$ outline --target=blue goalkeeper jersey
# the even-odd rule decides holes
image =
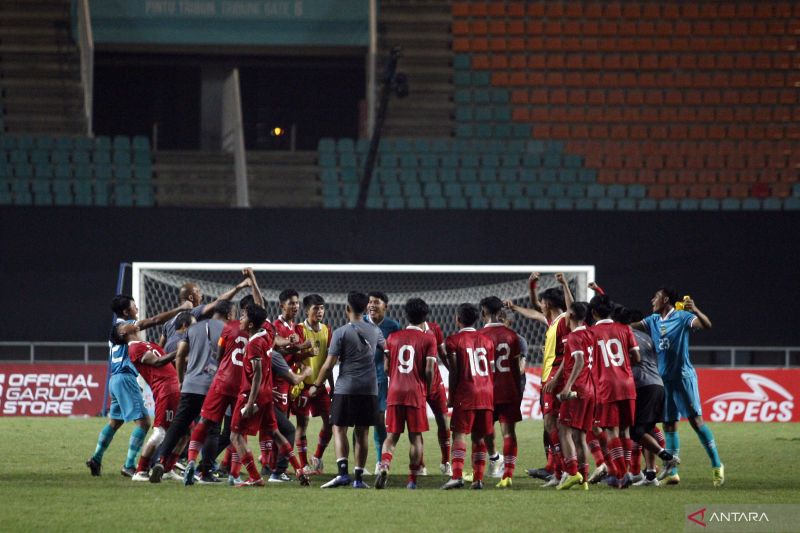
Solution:
[[[109,341],[111,375],[124,374],[130,374],[134,376],[138,376],[138,373],[131,361],[130,362],[128,351],[128,344],[114,345]],[[117,319],[116,324],[125,323],[132,324],[136,322],[135,320],[129,320]]]
[[[664,380],[679,380],[684,377],[691,377],[697,375],[690,360],[689,347],[689,336],[692,324],[696,316],[689,312],[681,310],[672,310],[664,319],[658,314],[653,314],[645,318],[644,323],[648,326],[657,356],[659,373]]]
[[[402,328],[398,322],[385,315],[381,323],[377,325],[381,331],[384,339],[388,339],[389,335],[394,332],[398,331]],[[387,376],[384,369],[384,351],[379,348],[375,350],[375,356],[376,376],[378,381],[386,380]],[[365,321],[372,323],[367,314],[365,316]]]

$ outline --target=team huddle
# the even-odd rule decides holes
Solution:
[[[86,463],[93,476],[101,475],[103,454],[124,422],[135,422],[122,474],[138,481],[182,480],[185,485],[224,483],[244,487],[289,482],[288,465],[301,485],[308,486],[312,476],[324,474],[323,455],[332,439],[336,459],[336,475],[320,487],[369,488],[365,481],[369,428],[374,428],[376,490],[387,487],[398,440],[407,431],[410,446],[406,488],[417,489],[417,476],[426,475],[423,434],[429,430],[428,407],[434,415],[440,452],[440,472],[449,478],[441,489],[484,488],[484,476],[499,477],[498,488],[512,487],[518,448],[515,426],[521,421],[527,341],[512,329],[515,314],[546,325],[541,402],[547,467],[528,470],[528,475],[545,480],[544,487],[588,489],[590,483],[603,482],[612,488],[680,483],[677,420],[686,416],[710,457],[714,487],[724,484],[724,471],[711,430],[703,423],[695,372],[689,359],[688,332],[711,327],[711,323],[688,296],[680,302],[672,289],[660,288],[651,301],[653,313],[648,316],[614,303],[597,284],[589,284],[596,294],[589,302],[575,302],[563,274],[555,275],[560,287],[537,292],[538,272],[529,277],[530,309],[492,295],[457,307],[454,333],[446,338],[440,325],[430,320],[430,306],[420,298],[411,298],[403,305],[406,327],[386,315],[389,297],[381,291],[347,294],[347,323],[333,330],[324,323],[326,301],[318,294],[301,295],[289,288],[279,294],[280,316],[270,322],[253,269],[244,269],[242,281],[208,305],[196,283],[182,285],[177,308],[140,321],[134,298],[118,294],[111,303],[116,317],[110,336],[109,423],[101,429],[94,454]],[[314,453],[309,457],[307,430],[311,416],[323,421]],[[150,386],[156,404],[152,425],[137,377]],[[164,325],[159,343],[141,340],[143,330]],[[248,444],[248,436],[258,436],[258,463]],[[472,472],[465,472],[467,440],[471,443]],[[502,436],[502,457],[495,440],[496,422]],[[351,426],[354,461],[352,477],[349,459]],[[235,295],[248,287],[252,293],[233,303]],[[438,365],[447,369],[447,388]],[[590,455],[596,467],[589,475]]]

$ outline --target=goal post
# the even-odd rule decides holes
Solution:
[[[177,306],[180,286],[188,282],[196,283],[202,289],[204,302],[210,302],[242,280],[241,270],[247,267],[253,268],[267,307],[268,316],[274,318],[279,314],[278,295],[285,288],[295,288],[302,298],[309,293],[319,293],[326,301],[326,323],[335,328],[346,322],[345,307],[347,293],[352,290],[385,292],[389,298],[388,315],[401,323],[405,323],[402,306],[409,297],[422,297],[431,307],[431,320],[438,322],[446,335],[455,332],[454,318],[457,305],[466,302],[477,304],[481,298],[493,295],[530,308],[528,281],[531,272],[541,272],[538,291],[557,286],[554,273],[563,272],[576,300],[587,300],[593,295],[587,284],[595,279],[595,267],[591,265],[408,265],[386,264],[313,264],[271,263],[267,264],[134,262],[132,266],[132,292],[138,303],[141,317],[151,316]],[[517,316],[513,327],[529,342],[528,358],[536,358],[544,342],[544,326]],[[246,289],[236,296],[235,302],[250,291]],[[299,319],[305,317],[301,308]],[[158,333],[153,331],[150,336],[154,338]]]

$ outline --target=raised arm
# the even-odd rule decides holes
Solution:
[[[265,307],[265,303],[261,292],[256,279],[253,269],[249,267],[243,269],[242,274],[249,279],[250,279],[252,292],[255,304],[261,307]]]
[[[693,300],[690,298],[684,300],[684,310],[693,313],[695,317],[690,326],[694,329],[702,329],[707,330],[712,328],[712,324],[709,318],[701,311],[696,306]]]
[[[159,314],[152,317],[139,320],[136,324],[141,329],[146,329],[166,322],[182,311],[191,309],[192,305],[190,301],[185,301],[178,307],[168,311]]]
[[[540,277],[540,272],[534,272],[530,274],[528,282],[529,293],[531,304],[535,310],[541,312],[542,308],[542,302],[538,298],[537,289],[538,281]]]
[[[239,291],[247,287],[251,286],[251,278],[246,278],[231,289],[221,295],[215,300],[208,304],[206,304],[202,307],[201,316],[207,315],[213,312],[215,305],[221,301],[231,300]]]
[[[557,282],[561,285],[563,292],[566,309],[569,309],[574,301],[574,299],[568,284],[568,282],[563,273],[556,273],[555,276]]]
[[[527,318],[540,322],[545,325],[547,325],[547,320],[544,314],[539,311],[534,309],[530,309],[519,306],[515,304],[510,299],[504,302],[505,307]]]
[[[172,352],[163,357],[159,357],[151,350],[145,353],[140,359],[141,363],[147,365],[156,367],[160,367],[172,362],[176,358],[177,351]]]

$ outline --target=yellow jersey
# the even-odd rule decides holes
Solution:
[[[314,384],[318,376],[320,370],[326,360],[328,348],[330,341],[330,329],[323,323],[318,323],[319,331],[315,331],[305,320],[302,324],[305,339],[311,342],[311,349],[314,355],[304,360],[304,365],[312,367],[312,374],[303,381],[308,385]]]
[[[542,371],[541,379],[542,383],[546,382],[554,366],[556,369],[560,366],[563,355],[563,344],[569,331],[567,316],[566,312],[557,316],[549,325],[545,335],[545,340]]]

